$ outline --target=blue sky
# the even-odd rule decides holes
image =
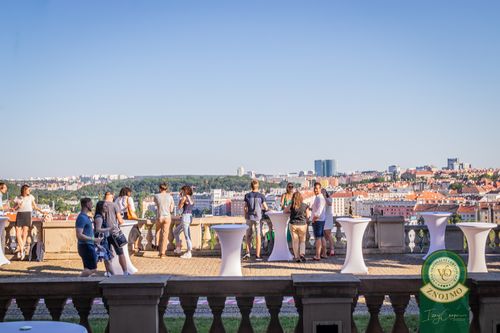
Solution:
[[[500,119],[500,2],[494,1],[66,1],[5,1],[0,1],[0,114],[2,153],[11,162],[0,164],[0,178],[89,174],[234,174],[239,165],[261,172],[282,172],[312,169],[314,158],[337,158],[341,171],[384,168],[395,163],[405,167],[427,164],[445,165],[445,158],[456,156],[479,167],[500,167],[498,127]]]

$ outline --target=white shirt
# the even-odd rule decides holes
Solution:
[[[326,208],[326,202],[324,196],[321,194],[317,195],[317,197],[316,195],[312,205],[312,213],[313,217],[316,217],[316,220],[321,221],[325,221],[326,219],[326,211],[325,206]]]
[[[135,210],[135,206],[132,197],[118,197],[117,199],[116,197],[115,203],[118,204],[119,208],[122,213],[126,213],[127,211],[126,204],[127,206],[126,202],[128,202],[128,206],[129,206],[131,211],[134,212]]]
[[[3,198],[3,194],[1,191],[0,193],[0,216],[4,215],[3,205],[2,196]]]
[[[14,199],[14,202],[19,205],[18,212],[32,212],[33,210],[33,204],[35,200],[34,196],[30,194],[30,195],[22,197],[23,196],[19,196]]]

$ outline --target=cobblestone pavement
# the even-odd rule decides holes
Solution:
[[[152,251],[142,256],[132,256],[133,263],[139,270],[138,274],[161,274],[195,276],[217,276],[221,259],[217,257],[194,257],[190,259],[182,259],[177,257],[157,258]],[[295,273],[339,273],[344,260],[344,255],[329,258],[318,262],[309,260],[305,263],[281,262],[256,262],[252,260],[242,263],[243,272],[244,276],[288,276]],[[12,261],[11,265],[0,266],[0,277],[27,276],[48,276],[57,277],[78,275],[81,269],[81,260],[49,260],[44,262],[26,262]],[[364,257],[371,275],[404,275],[419,274],[422,261],[422,255],[399,254],[395,255],[368,255]],[[171,317],[184,316],[177,298],[172,298],[169,304],[166,315]],[[239,311],[233,298],[227,298],[224,316],[239,317]],[[263,299],[256,298],[252,316],[267,316],[268,312]],[[296,315],[296,310],[292,298],[284,298],[281,315]],[[491,271],[500,271],[500,255],[487,255],[488,269]],[[212,316],[205,298],[200,298],[196,316]],[[91,317],[106,317],[106,312],[100,300],[96,300]],[[9,309],[6,319],[18,319],[23,317],[14,302]],[[48,312],[42,301],[35,314],[35,319],[50,319]],[[65,309],[63,317],[68,318],[77,317],[77,313],[70,302]],[[360,298],[356,309],[357,313],[367,313],[367,309],[363,298]],[[406,313],[417,314],[418,308],[414,299],[412,298]],[[385,314],[394,313],[387,298],[381,312]],[[99,274],[103,275],[104,265],[99,264]],[[463,260],[468,261],[465,255]]]

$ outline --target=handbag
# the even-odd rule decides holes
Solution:
[[[112,233],[111,236],[115,244],[119,247],[123,247],[128,244],[127,238],[125,237],[124,233],[120,230],[119,230]]]
[[[133,211],[128,203],[128,196],[125,201],[126,203],[127,215],[127,219],[130,220],[137,220],[138,218],[135,212],[136,211]]]

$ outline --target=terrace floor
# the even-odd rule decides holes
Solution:
[[[171,256],[161,259],[157,258],[155,252],[147,252],[142,256],[132,256],[132,262],[139,270],[138,274],[161,274],[195,276],[217,276],[220,265],[220,257],[194,257],[190,259],[183,259]],[[339,273],[345,257],[344,255],[339,255],[317,262],[310,260],[304,263],[286,262],[257,262],[253,260],[242,262],[243,276],[285,276],[297,273]],[[47,260],[43,262],[16,261],[12,260],[10,265],[0,266],[0,278],[11,276],[74,276],[80,273],[82,266],[80,259],[70,260]],[[365,261],[371,275],[407,275],[420,274],[423,254],[387,254],[385,255],[365,255]],[[487,265],[490,272],[500,271],[500,254],[488,254],[487,259]],[[98,267],[100,276],[104,273],[104,264],[100,262]],[[467,254],[462,256],[467,263]]]

